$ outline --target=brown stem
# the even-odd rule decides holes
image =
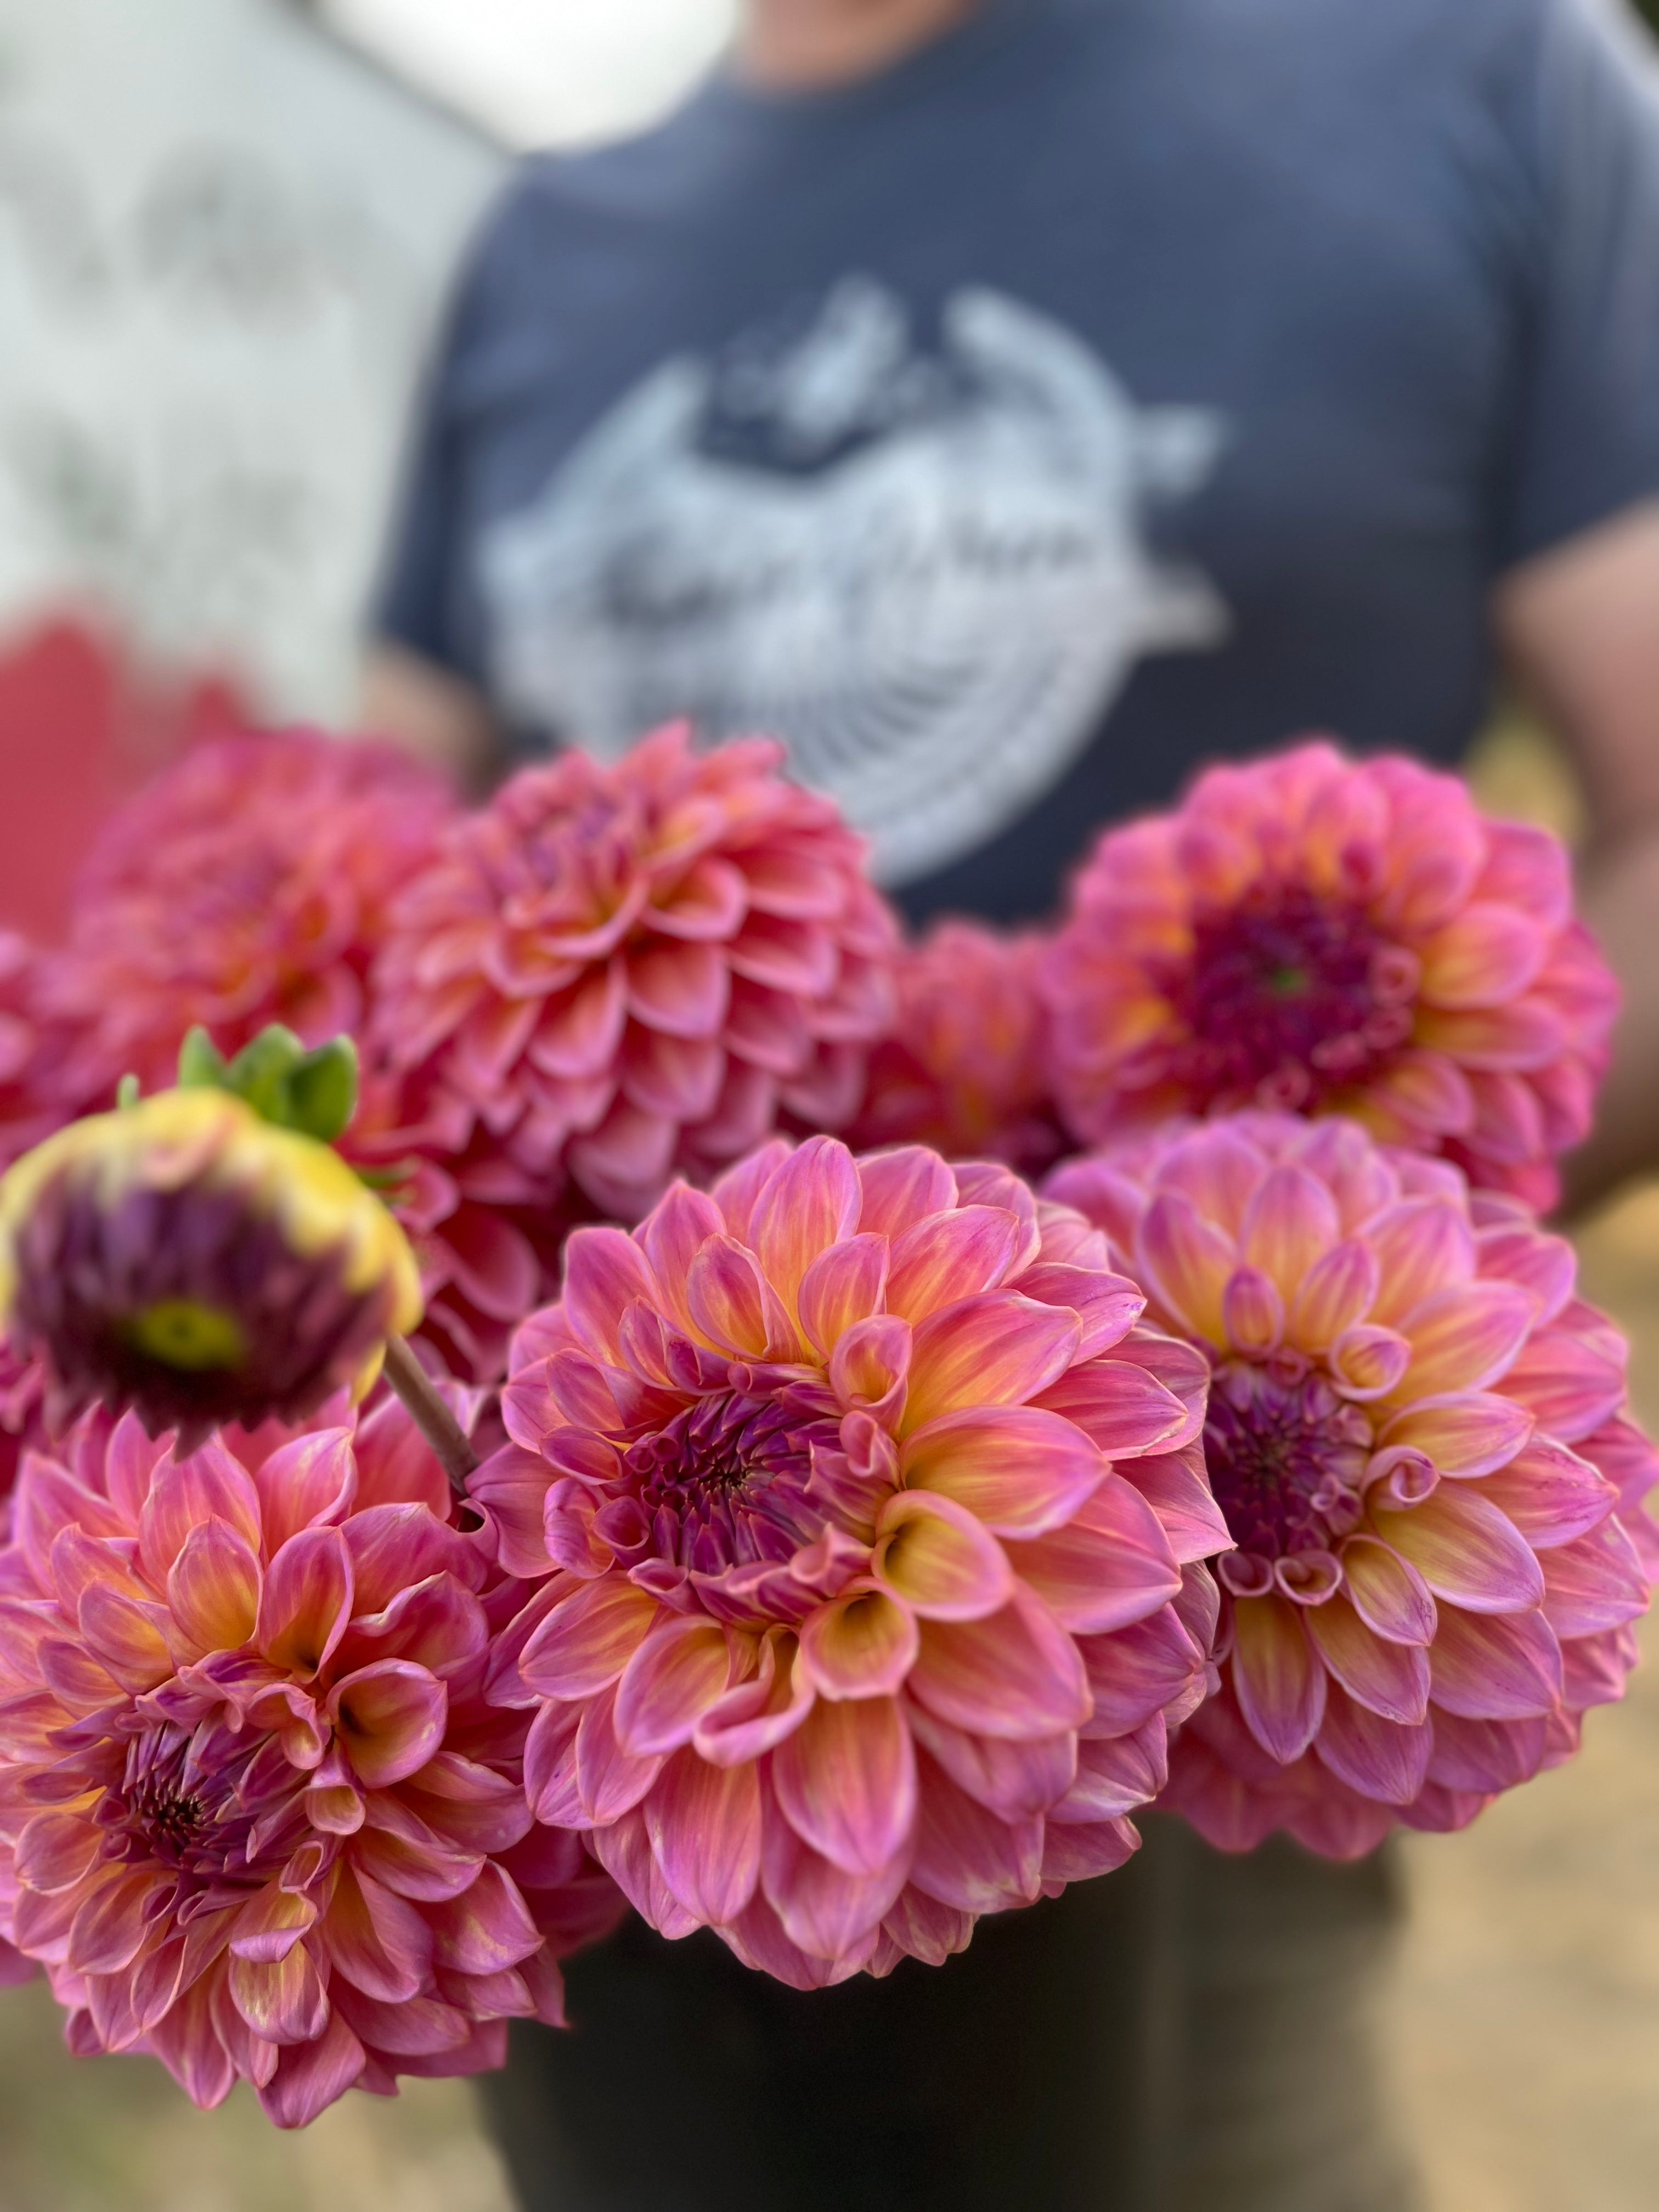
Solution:
[[[431,1446],[457,1494],[467,1498],[466,1478],[477,1468],[480,1459],[460,1425],[405,1340],[394,1334],[387,1339],[385,1359],[386,1377]]]

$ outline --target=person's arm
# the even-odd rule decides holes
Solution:
[[[500,734],[483,694],[454,672],[383,635],[366,647],[360,690],[357,721],[365,732],[391,738],[453,776],[464,791],[475,794],[486,789],[501,759]]]
[[[1623,983],[1625,1003],[1593,1137],[1566,1164],[1567,1200],[1574,1207],[1592,1202],[1632,1175],[1659,1165],[1659,504],[1644,502],[1517,567],[1498,585],[1494,605],[1499,640],[1514,669],[1566,743],[1580,771],[1590,812],[1591,839],[1580,866],[1581,906]]]

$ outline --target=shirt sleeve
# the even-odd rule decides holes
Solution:
[[[371,637],[398,644],[478,684],[483,675],[483,620],[463,556],[465,495],[464,422],[457,396],[477,324],[481,270],[488,248],[488,231],[476,242],[453,287],[419,387],[378,576],[371,592],[367,625]]]
[[[1635,21],[1619,21],[1614,0],[1546,0],[1531,65],[1522,77],[1515,119],[1530,218],[1521,371],[1496,548],[1500,568],[1524,560],[1659,493],[1659,55]]]

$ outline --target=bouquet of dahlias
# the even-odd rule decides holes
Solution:
[[[954,921],[912,945],[867,878],[860,841],[757,740],[700,753],[675,729],[608,768],[576,753],[520,775],[474,812],[392,753],[301,735],[231,738],[191,754],[113,823],[88,866],[65,948],[6,947],[0,1362],[0,1971],[48,1975],[76,2051],[150,2051],[205,2105],[247,2079],[280,2125],[302,2124],[346,2089],[500,2064],[511,2017],[562,2021],[557,1959],[634,1910],[670,1941],[708,1926],[751,1967],[804,1989],[945,1961],[977,1923],[1121,1866],[1154,1803],[1233,1850],[1281,1828],[1333,1857],[1364,1853],[1395,1826],[1447,1830],[1576,1748],[1587,1711],[1622,1694],[1659,1559],[1644,1504],[1659,1461],[1626,1415],[1623,1340],[1576,1296],[1571,1250],[1535,1218],[1590,1120],[1617,994],[1573,908],[1565,854],[1541,832],[1486,820],[1453,778],[1318,744],[1203,777],[1176,811],[1105,833],[1054,928],[1012,937]]]

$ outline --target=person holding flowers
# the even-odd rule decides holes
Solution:
[[[1278,786],[1218,783],[1200,816],[1101,850],[1046,969],[993,948],[911,954],[855,1139],[937,1143],[1041,1172],[1061,1149],[1120,1142],[1156,1115],[1249,1111],[1355,1114],[1384,1145],[1419,1144],[1488,1188],[1548,1203],[1564,1153],[1568,1190],[1586,1198],[1651,1157],[1659,988],[1644,948],[1659,918],[1659,118],[1629,33],[1583,0],[1233,11],[1194,0],[749,0],[731,64],[662,128],[629,145],[530,164],[489,222],[456,293],[377,615],[369,715],[477,774],[567,743],[609,757],[653,722],[689,713],[708,737],[775,730],[803,781],[836,795],[911,919],[1042,920],[1102,826],[1169,801],[1195,766],[1317,729],[1451,764],[1475,731],[1500,662],[1535,693],[1583,766],[1595,830],[1582,899],[1625,985],[1626,1016],[1571,932],[1561,860],[1522,835],[1492,844],[1436,786],[1286,762]],[[1334,1872],[1275,1847],[1226,1864],[1155,1833],[1156,1882],[1140,1867],[987,1932],[945,1972],[823,1991],[799,2013],[705,1948],[594,1960],[587,2033],[507,2081],[526,2202],[826,2202],[1394,2208],[1409,2201],[1354,2026],[1391,1911],[1386,1856]],[[1244,1291],[1206,1357],[1258,1360],[1271,1299]],[[666,2039],[647,2113],[612,2096],[648,2023]],[[1210,1425],[1243,1464],[1240,1368]],[[878,2119],[856,2132],[832,2123],[877,2081]],[[1024,1079],[1026,1049],[1054,1053],[1054,1097]],[[1229,1616],[1283,1602],[1250,1587],[1225,1594]],[[1290,862],[1273,839],[1280,817],[1307,833]],[[1449,1243],[1502,1237],[1485,1213]]]

